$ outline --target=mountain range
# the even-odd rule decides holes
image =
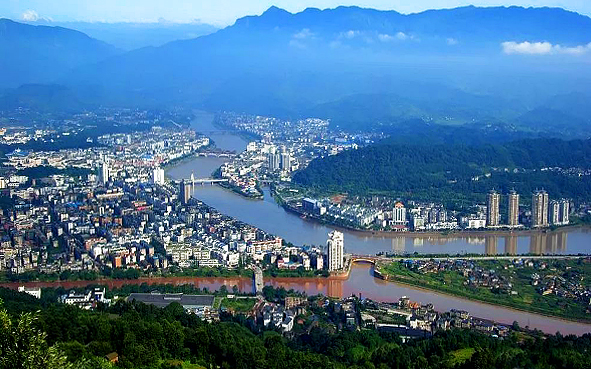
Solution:
[[[587,135],[589,119],[585,106],[591,93],[591,18],[558,8],[535,8],[507,7],[481,8],[471,6],[406,15],[396,12],[350,7],[322,10],[312,8],[293,14],[273,6],[259,16],[243,17],[231,26],[208,35],[125,52],[76,32],[59,28],[37,27],[36,31],[49,34],[63,32],[65,39],[76,39],[79,43],[70,50],[40,45],[31,48],[27,57],[38,63],[51,58],[59,60],[54,67],[46,66],[40,76],[22,71],[1,76],[0,87],[16,87],[21,84],[53,82],[73,91],[84,90],[85,101],[99,104],[183,105],[215,111],[224,110],[289,117],[317,116],[331,119],[334,124],[354,129],[389,125],[416,118],[429,122],[452,124],[488,124],[501,122],[545,129],[550,116],[568,125],[568,134]],[[17,70],[20,54],[11,53],[4,61]],[[72,54],[68,64],[62,62],[63,49]],[[84,60],[74,52],[85,47],[93,49],[84,53]],[[13,42],[25,50],[30,48],[14,37]],[[0,45],[6,42],[0,32]]]

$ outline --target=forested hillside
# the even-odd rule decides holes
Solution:
[[[343,330],[331,333],[318,326],[308,332],[302,331],[288,338],[274,331],[259,331],[251,318],[224,316],[221,322],[206,323],[192,314],[187,314],[179,304],[174,303],[163,309],[138,303],[119,302],[112,307],[95,312],[83,310],[73,306],[44,302],[27,295],[0,288],[0,295],[4,301],[4,307],[0,306],[0,368],[21,367],[11,365],[24,357],[43,366],[23,366],[23,367],[66,368],[110,368],[115,367],[104,359],[106,354],[117,353],[120,359],[116,367],[130,368],[381,368],[413,369],[452,368],[512,369],[517,368],[586,368],[591,360],[591,336],[573,337],[532,335],[517,333],[506,339],[499,339],[466,330],[454,330],[436,333],[433,338],[412,340],[404,344],[397,335],[369,330]],[[44,309],[39,313],[19,318],[21,313],[35,311],[43,305]],[[7,331],[19,324],[18,329]]]
[[[385,193],[419,199],[438,201],[449,201],[465,199],[483,199],[486,192],[493,188],[506,192],[513,188],[525,195],[538,188],[545,188],[552,197],[567,197],[577,199],[591,199],[591,177],[574,172],[567,172],[555,168],[569,169],[569,168],[591,169],[591,140],[564,141],[555,139],[531,139],[491,145],[466,146],[458,145],[403,143],[393,140],[355,150],[350,150],[335,156],[316,159],[305,169],[295,175],[294,180],[298,184],[323,191],[341,192],[345,191],[358,194]]]

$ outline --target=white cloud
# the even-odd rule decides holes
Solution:
[[[458,40],[457,40],[453,38],[448,38],[447,37],[446,42],[449,46],[453,46],[458,44]]]
[[[409,36],[403,32],[398,32],[395,37],[399,40],[405,40],[409,38]]]
[[[395,39],[394,38],[394,37],[387,34],[379,34],[378,37],[379,40],[383,42],[389,42]]]
[[[299,32],[294,34],[292,37],[295,39],[305,39],[313,37],[314,35],[308,28],[304,28],[306,29],[303,29]]]
[[[356,30],[350,30],[346,32],[342,32],[339,36],[339,38],[343,38],[350,39],[354,38],[360,34],[360,32]]]
[[[37,12],[33,10],[26,10],[22,15],[21,17],[23,21],[30,22],[34,22],[39,20],[40,18]]]
[[[545,55],[557,54],[580,55],[591,51],[591,43],[574,47],[567,47],[556,44],[552,44],[548,42],[523,42],[519,43],[511,41],[501,43],[504,54]]]

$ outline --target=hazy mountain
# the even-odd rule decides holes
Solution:
[[[80,31],[92,37],[106,42],[118,48],[125,50],[131,50],[149,46],[160,46],[169,42],[180,40],[191,39],[213,33],[219,29],[215,26],[198,22],[188,23],[176,23],[164,21],[153,23],[114,23],[92,22],[49,22],[44,20],[28,24],[40,24],[63,27]]]
[[[591,18],[561,9],[508,7],[488,8],[467,7],[406,15],[395,12],[349,7],[324,10],[308,9],[295,15],[274,6],[261,15],[241,18],[233,25],[212,34],[193,39],[171,42],[159,47],[148,47],[113,56],[93,64],[85,65],[59,79],[58,83],[89,91],[98,86],[101,95],[121,104],[153,105],[182,104],[213,110],[226,110],[288,117],[315,116],[331,118],[336,125],[356,127],[389,124],[415,118],[434,123],[458,124],[465,123],[492,125],[534,124],[543,127],[543,115],[525,116],[528,112],[542,106],[556,97],[578,92],[591,95],[591,76],[588,72],[591,62]],[[572,107],[558,107],[553,110],[561,112]],[[577,106],[586,101],[578,99]]]
[[[64,75],[68,70],[82,65],[96,62],[118,53],[116,48],[101,41],[91,38],[80,32],[59,27],[35,26],[19,23],[6,19],[0,19],[0,87],[16,87],[22,84],[51,82]]]

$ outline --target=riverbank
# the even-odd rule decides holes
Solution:
[[[584,312],[583,306],[580,306],[583,311],[573,312],[573,305],[567,305],[551,310],[540,307],[543,304],[537,299],[542,297],[541,295],[532,297],[526,295],[524,300],[529,300],[529,303],[523,302],[511,301],[507,300],[511,295],[493,294],[490,296],[482,293],[490,292],[490,290],[482,288],[480,292],[465,286],[453,285],[453,281],[448,284],[444,282],[435,285],[430,277],[423,275],[415,274],[403,271],[401,273],[395,274],[383,267],[383,265],[374,267],[373,275],[377,278],[385,281],[403,285],[422,290],[433,292],[480,303],[498,306],[518,312],[532,313],[550,318],[559,319],[568,322],[575,322],[589,325],[589,329],[591,332],[591,314]],[[386,267],[393,265],[389,263]]]
[[[398,237],[419,238],[431,238],[435,239],[439,238],[460,237],[482,237],[495,236],[499,237],[522,236],[528,236],[546,234],[551,234],[555,232],[560,232],[584,229],[591,230],[591,225],[585,224],[577,224],[544,229],[506,229],[484,230],[470,230],[464,229],[460,230],[438,231],[381,231],[361,228],[339,224],[335,224],[327,220],[300,210],[292,206],[281,198],[281,196],[274,194],[275,198],[281,200],[276,202],[287,211],[297,215],[305,219],[311,220],[323,225],[333,227],[339,230],[345,230],[362,235],[370,235],[378,237],[394,238]]]

